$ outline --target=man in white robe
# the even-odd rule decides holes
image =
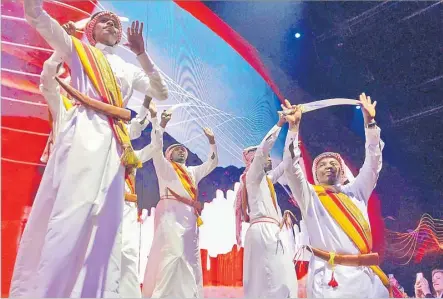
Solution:
[[[239,214],[239,206],[241,206],[241,212],[245,221],[251,223],[245,237],[243,267],[243,280],[244,296],[248,298],[286,298],[297,297],[297,281],[293,261],[293,251],[289,247],[285,234],[290,233],[282,230],[287,219],[283,219],[281,211],[277,201],[274,185],[283,173],[283,163],[272,170],[272,163],[269,154],[285,122],[284,118],[280,118],[279,122],[269,131],[259,146],[245,149],[243,155],[246,165],[245,173],[241,177],[241,185],[237,193],[236,208],[237,223]],[[239,240],[239,225],[237,224],[237,243]]]
[[[324,153],[315,159],[313,165],[313,172],[316,186],[309,184],[299,164],[300,152],[298,145],[298,134],[301,115],[301,109],[286,102],[284,107],[293,113],[287,116],[290,127],[287,138],[291,140],[290,145],[286,147],[284,156],[285,170],[289,185],[299,206],[309,234],[310,243],[313,254],[309,264],[307,288],[308,298],[385,298],[389,296],[388,288],[389,282],[386,276],[378,266],[378,255],[371,252],[371,239],[367,208],[368,200],[376,184],[382,165],[382,153],[383,143],[380,138],[380,131],[374,120],[376,102],[372,103],[369,97],[362,93],[360,97],[360,103],[364,115],[366,138],[366,154],[365,161],[358,176],[350,184],[345,174],[345,166],[341,157],[335,153]],[[357,225],[345,225],[352,220]]]
[[[122,298],[141,298],[141,291],[138,276],[139,242],[139,236],[137,232],[139,228],[138,220],[137,197],[130,185],[131,184],[125,183],[125,201],[123,213],[122,232],[122,253],[121,279],[119,291]],[[58,132],[62,127],[66,115],[73,106],[67,97],[62,96],[59,84],[54,80],[54,76],[60,73],[61,62],[60,57],[56,51],[49,59],[44,62],[40,88],[41,92],[48,104],[49,109],[53,118],[53,127],[51,135],[48,139],[48,144],[54,144],[57,138]],[[136,139],[140,137],[142,132],[150,123],[146,116],[142,119],[138,114],[128,125],[128,129],[131,139]],[[134,151],[143,164],[152,158],[153,148],[151,144],[139,151]],[[150,97],[145,97],[144,107],[148,107],[150,117],[153,121],[153,126],[157,126],[156,115],[157,113],[155,104]],[[48,159],[52,151],[52,146],[47,146],[45,150],[45,157]],[[78,281],[78,290],[77,295],[80,296],[83,282]]]
[[[142,297],[139,279],[140,237],[140,225],[138,218],[137,196],[133,187],[126,183],[125,188],[125,201],[123,213],[122,232],[122,251],[120,293],[121,298],[140,298]],[[150,122],[147,118],[142,119],[136,117],[130,124],[131,139],[135,139],[140,137],[142,132]],[[152,124],[151,138],[153,137],[153,133],[158,124],[156,107],[154,101],[145,98],[144,107],[149,106],[149,114]],[[153,158],[154,148],[152,143],[140,151],[134,151],[139,158],[143,164]]]
[[[160,200],[155,209],[154,230],[153,241],[149,255],[142,290],[143,297],[152,298],[172,297],[177,298],[203,298],[203,283],[201,259],[199,244],[199,226],[201,222],[200,215],[202,207],[198,199],[198,183],[217,167],[218,157],[214,135],[210,129],[205,128],[204,132],[210,144],[210,149],[207,161],[198,166],[185,166],[188,153],[185,147],[180,144],[171,145],[163,156],[163,151],[155,150],[153,160],[159,183]],[[160,128],[156,130],[152,141],[156,149],[163,149],[163,135],[166,125],[170,119],[170,114],[165,111],[162,115]]]
[[[114,130],[108,116],[83,105],[76,105],[71,111],[57,137],[53,152],[50,157],[32,208],[29,219],[21,240],[14,269],[10,292],[11,297],[70,297],[81,270],[86,267],[85,285],[83,295],[90,297],[119,297],[119,282],[121,278],[121,225],[123,214],[123,206],[125,167],[121,162],[124,156],[127,168],[140,165],[138,160],[128,160],[134,156],[132,146],[127,141],[124,149]],[[57,22],[42,9],[42,0],[24,0],[25,16],[27,20],[70,67],[72,87],[95,100],[121,101],[124,108],[134,89],[159,100],[165,100],[168,95],[168,90],[161,75],[145,52],[142,31],[138,27],[138,22],[129,29],[128,40],[129,46],[136,55],[142,69],[124,61],[114,53],[121,37],[121,24],[117,16],[109,12],[102,12],[93,16],[87,26],[87,35],[90,43],[100,50],[92,54],[103,55],[112,70],[110,75],[114,76],[118,98],[105,99],[85,72],[84,66],[77,53],[79,49],[74,47],[74,41]],[[94,224],[97,228],[94,240],[90,240]],[[93,242],[92,248],[88,251],[89,242]],[[100,66],[109,69],[107,65]]]
[[[40,77],[40,91],[47,103],[49,110],[51,131],[49,135],[45,149],[40,159],[42,163],[47,163],[49,156],[53,149],[56,138],[65,118],[66,114],[75,102],[66,97],[66,95],[63,96],[58,83],[53,79],[56,75],[60,76],[63,74],[64,70],[62,66],[62,57],[57,53],[53,53],[44,63],[42,73]],[[69,76],[63,80],[69,84],[70,78]]]
[[[135,185],[127,180],[125,182],[124,206],[123,208],[122,231],[121,264],[121,273],[119,285],[119,290],[120,298],[142,298],[141,291],[138,275],[139,256],[140,246],[139,233],[140,225],[138,222],[137,194],[135,192]],[[148,107],[150,120],[146,116],[143,120],[139,115],[132,120],[128,126],[131,139],[135,139],[140,137],[142,132],[151,121],[153,128],[152,133],[158,125],[156,106],[152,99],[145,98],[144,107]],[[87,292],[88,281],[86,275],[87,269],[86,264],[80,274],[71,296],[72,297],[81,297],[90,296]],[[152,143],[139,150],[135,150],[135,154],[143,164],[152,159],[155,149]],[[94,243],[92,240],[89,245],[88,254]],[[93,230],[93,235],[97,232],[97,226]],[[136,175],[136,170],[134,170],[134,178]],[[153,137],[151,132],[151,138]]]
[[[138,221],[137,196],[131,185],[126,182],[125,187],[125,199],[123,212],[122,231],[122,245],[121,278],[119,291],[122,298],[141,298],[141,291],[138,273],[140,246],[139,234],[140,224]],[[55,117],[51,136],[48,140],[48,144],[53,144],[56,138],[58,130],[62,124],[63,119],[67,110],[63,105],[58,105],[58,102],[63,102],[60,97],[58,84],[54,79],[54,72],[59,56],[55,52],[44,64],[42,77],[42,92],[49,105],[51,113]],[[149,115],[145,116],[138,115],[129,122],[128,127],[129,135],[131,140],[139,138],[144,130],[150,123],[149,119],[155,119],[157,113],[155,104],[150,97],[146,96],[144,101],[143,106],[149,110]],[[152,146],[148,145],[143,151],[135,151],[136,155],[140,158],[143,164],[152,158]],[[70,22],[63,26],[66,31],[72,35],[76,29],[74,23]],[[52,147],[47,146],[48,152],[45,150],[48,158]],[[81,291],[82,282],[78,282],[80,290],[78,292],[79,295]],[[156,125],[156,120],[152,125]],[[57,108],[59,112],[56,115]]]

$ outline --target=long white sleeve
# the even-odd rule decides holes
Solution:
[[[163,137],[165,129],[158,124],[157,117],[152,119],[153,126],[151,134],[151,143],[153,146],[152,155],[154,166],[156,170],[157,175],[160,176],[167,173],[171,166],[170,162],[165,158],[163,151]]]
[[[199,182],[216,168],[218,164],[218,157],[217,148],[216,144],[210,144],[210,149],[209,153],[208,158],[204,163],[198,166],[194,166],[188,167],[189,171],[193,173],[195,180],[196,184],[200,183]]]
[[[298,134],[289,130],[286,140],[286,144],[284,149],[283,162],[285,166],[285,173],[289,187],[303,214],[306,215],[307,210],[309,203],[312,199],[312,194],[313,190],[306,178],[304,173],[300,165],[301,156],[301,152],[298,143]],[[292,144],[294,147],[294,156],[292,157],[288,147]]]
[[[154,151],[157,150],[151,142],[150,144],[141,149],[142,150],[135,151],[136,156],[140,159],[143,164],[153,158],[154,154]]]
[[[359,173],[353,182],[342,187],[343,191],[355,194],[357,199],[361,199],[367,202],[376,185],[382,166],[382,152],[384,144],[380,137],[380,133],[381,131],[379,127],[365,129],[366,140],[365,147],[366,151],[364,163]]]
[[[283,175],[284,171],[284,164],[285,163],[281,162],[267,174],[270,178],[273,184],[276,184],[282,175]]]
[[[134,69],[136,76],[135,74],[133,85],[134,83],[134,89],[144,94],[152,97],[158,100],[167,100],[169,92],[165,81],[163,77],[160,73],[157,67],[152,63],[150,59],[146,53],[145,53],[138,56],[137,59],[142,67],[141,69],[137,67]]]
[[[156,147],[156,143],[153,141],[154,133],[155,130],[158,126],[157,122],[157,118],[153,118],[152,121],[151,142],[151,143],[140,150],[136,151],[135,152],[135,153],[142,163],[144,163],[148,161],[153,158],[155,152],[161,152],[163,148],[160,148]],[[149,124],[149,120],[145,120],[146,124],[147,123],[145,127]],[[141,136],[141,132],[140,130],[140,134]],[[133,124],[132,122],[131,125]]]
[[[249,170],[246,175],[246,180],[250,182],[254,181],[258,182],[263,178],[265,174],[264,169],[269,153],[277,139],[279,134],[282,128],[276,125],[267,133],[267,134],[262,141],[258,147],[255,153],[254,158]]]
[[[57,119],[61,103],[60,89],[59,85],[55,79],[54,79],[57,73],[57,68],[59,64],[63,61],[61,56],[56,51],[49,59],[44,62],[43,66],[43,70],[40,77],[40,90],[47,103],[51,113],[54,119]]]
[[[57,21],[52,18],[43,10],[42,6],[43,0],[24,0],[24,5],[25,17],[29,24],[36,29],[51,47],[58,52],[66,63],[71,64],[70,60],[73,49],[71,38],[60,25]]]
[[[148,126],[150,122],[146,116],[143,118],[138,117],[138,115],[133,119],[132,119],[129,125],[129,135],[131,140],[133,140],[139,138],[141,135],[143,130]]]

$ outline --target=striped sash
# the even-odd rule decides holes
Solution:
[[[319,185],[313,185],[314,189],[318,196],[322,204],[331,216],[351,240],[359,250],[361,254],[366,254],[371,252],[372,248],[372,236],[369,223],[368,223],[359,209],[345,193],[335,193]],[[389,289],[389,279],[378,265],[369,266],[373,271],[381,280],[384,285]]]

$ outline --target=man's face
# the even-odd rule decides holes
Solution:
[[[187,153],[186,149],[182,146],[176,146],[172,151],[171,158],[173,162],[184,164],[186,161],[187,157]]]
[[[272,170],[272,161],[269,155],[267,158],[267,159],[264,170],[266,172],[268,172]]]
[[[432,281],[433,287],[435,291],[436,292],[441,293],[439,292],[443,292],[443,272],[435,272],[433,276],[432,277]]]
[[[317,178],[320,184],[327,185],[334,185],[338,183],[339,181],[341,171],[340,164],[337,160],[337,159],[330,157],[325,157],[319,161],[317,165],[316,172]]]
[[[118,37],[118,33],[120,28],[117,27],[118,25],[112,17],[108,15],[104,15],[99,17],[96,24],[94,28],[93,37],[97,43],[101,43],[108,46],[113,46],[117,43]]]

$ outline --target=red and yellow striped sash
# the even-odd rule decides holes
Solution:
[[[73,106],[71,102],[66,96],[60,94],[62,102],[64,107],[66,111],[69,111]],[[48,119],[51,130],[53,127],[53,117],[51,112],[49,108],[48,107],[48,112],[49,116]]]
[[[123,107],[122,94],[117,84],[116,79],[109,64],[109,63],[103,53],[97,48],[85,44],[76,38],[72,37],[74,45],[85,72],[96,90],[105,102],[118,107]]]
[[[171,161],[171,163],[174,169],[177,174],[182,185],[187,192],[190,196],[192,200],[196,200],[198,195],[198,192],[195,184],[193,180],[190,176],[188,172],[178,163]]]
[[[278,214],[278,212],[276,199],[276,195],[274,185],[269,177],[267,175],[265,176],[267,181],[268,187],[270,191],[271,196],[273,204]]]
[[[331,216],[356,246],[362,254],[370,253],[372,249],[372,236],[369,223],[367,222],[362,213],[346,194],[342,193],[336,193],[318,185],[313,185],[314,189],[318,196],[322,204]],[[373,271],[381,280],[386,287],[389,287],[389,279],[379,266],[369,266]]]
[[[135,188],[135,175],[131,174],[133,173],[126,172],[125,177],[125,182],[128,188],[129,188],[129,192],[125,192],[125,201],[127,201],[137,203],[137,196]]]
[[[332,217],[343,230],[346,234],[353,242],[363,255],[364,254],[369,253],[372,248],[372,237],[369,224],[364,218],[362,214],[348,196],[342,193],[335,193],[326,189],[322,186],[314,186],[314,189],[323,205]]]
[[[94,47],[86,45],[76,38],[72,36],[73,44],[81,63],[86,74],[103,101],[106,103],[119,107],[123,107],[123,101],[121,92],[109,63],[103,53],[98,49]],[[115,136],[123,148],[122,163],[129,169],[136,168],[140,168],[142,165],[141,161],[137,158],[134,152],[125,123],[121,120],[114,119],[110,117],[108,119]]]
[[[136,194],[135,185],[135,176],[133,174],[129,174],[125,176],[125,181],[127,185],[129,188],[131,194]]]

